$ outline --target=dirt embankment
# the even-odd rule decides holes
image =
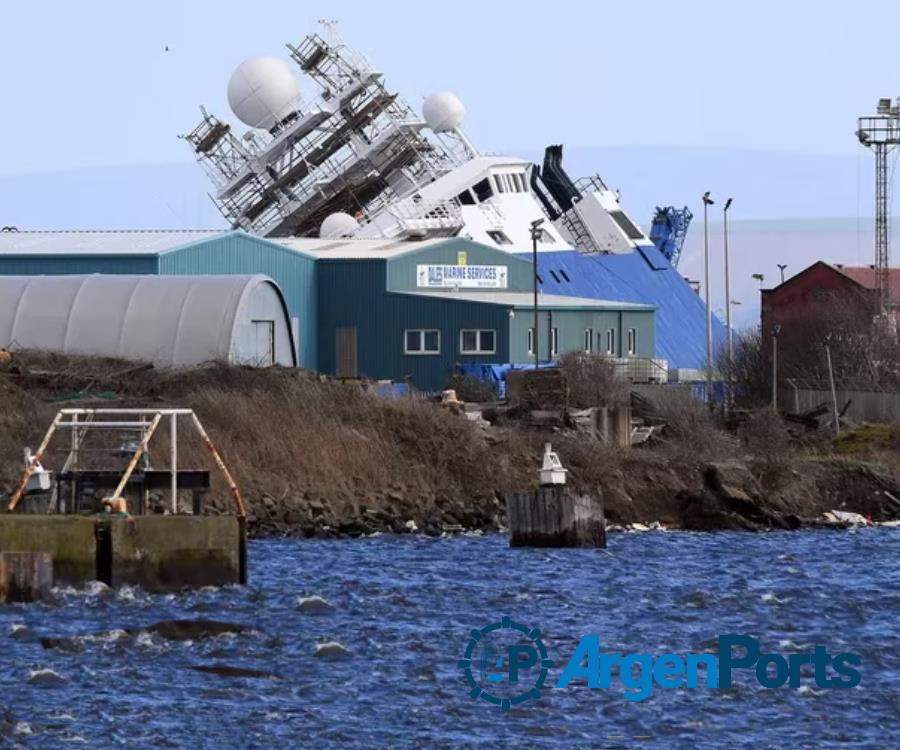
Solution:
[[[511,423],[482,429],[425,401],[385,400],[362,392],[357,386],[322,380],[308,373],[278,369],[260,370],[215,366],[182,372],[134,369],[129,363],[21,352],[0,375],[0,492],[11,490],[21,469],[23,446],[36,447],[59,406],[183,406],[195,409],[240,484],[254,535],[355,535],[384,530],[438,534],[447,529],[494,529],[504,522],[503,492],[535,486],[542,444],[550,439],[570,470],[570,482],[580,488],[602,488],[609,521],[620,524],[659,521],[669,526],[694,529],[791,528],[816,521],[828,509],[850,510],[880,519],[900,516],[900,470],[883,459],[893,451],[870,454],[855,443],[847,456],[827,446],[794,445],[772,424],[755,425],[757,434],[732,436],[693,414],[652,445],[626,452],[609,449],[573,430],[533,430]],[[203,446],[183,430],[179,445],[181,467],[213,468]],[[213,512],[229,512],[232,500],[216,472],[208,504]],[[157,467],[166,467],[169,434],[164,430],[154,440],[150,456]],[[44,465],[58,469],[64,457],[65,440],[60,436]],[[108,462],[110,443],[91,460]]]

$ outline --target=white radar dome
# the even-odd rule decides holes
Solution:
[[[301,104],[299,84],[290,65],[284,60],[268,56],[261,56],[245,60],[235,69],[228,83],[227,94],[229,105],[236,116],[249,127],[269,129],[299,108]]]
[[[454,130],[461,125],[465,115],[465,109],[459,98],[451,92],[445,91],[429,95],[424,101],[422,111],[423,116],[428,126],[433,132],[438,133]]]
[[[327,216],[322,223],[320,228],[319,237],[323,239],[338,239],[352,236],[359,227],[358,221],[347,213],[337,212]]]

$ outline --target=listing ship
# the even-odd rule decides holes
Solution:
[[[597,175],[573,181],[563,166],[563,146],[548,146],[541,165],[517,157],[483,154],[462,129],[465,110],[459,98],[446,90],[426,97],[420,114],[398,94],[388,89],[382,74],[340,38],[333,23],[323,22],[323,30],[287,47],[292,63],[272,56],[246,59],[234,72],[227,87],[231,111],[248,130],[238,135],[229,123],[202,109],[202,121],[183,137],[214,184],[213,200],[232,227],[266,237],[313,237],[332,240],[363,239],[414,240],[460,236],[519,254],[529,253],[537,242],[540,283],[545,293],[651,303],[657,306],[657,348],[672,368],[687,370],[702,368],[705,355],[705,312],[695,292],[675,269],[691,216],[687,209],[658,208],[649,236],[624,210],[617,194]],[[302,96],[296,68],[303,79],[317,88],[319,95],[307,102]]]

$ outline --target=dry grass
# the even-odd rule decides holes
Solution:
[[[420,400],[386,400],[365,393],[356,386],[325,380],[297,370],[258,370],[217,365],[190,371],[146,370],[118,380],[110,376],[134,366],[112,360],[17,353],[15,373],[0,373],[0,490],[10,489],[21,468],[22,446],[36,447],[59,406],[177,406],[194,408],[250,502],[267,495],[278,500],[305,493],[337,509],[353,506],[369,496],[390,493],[435,503],[447,498],[472,500],[489,495],[515,480],[510,452],[499,451],[488,460],[484,439],[467,420]],[[224,482],[217,476],[206,450],[184,421],[179,434],[180,466],[214,470],[214,502],[221,506],[230,502]],[[116,392],[117,401],[46,403],[81,390],[87,384],[89,391]],[[168,429],[161,429],[150,444],[154,467],[168,467]],[[47,467],[58,469],[64,455],[65,437],[55,438],[53,447],[62,450],[48,457]],[[107,437],[106,448],[125,440],[122,435]]]

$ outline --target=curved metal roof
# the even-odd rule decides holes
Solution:
[[[27,276],[0,276],[0,346],[41,349],[72,353],[101,355],[154,363],[163,366],[186,366],[212,360],[230,360],[234,351],[236,326],[241,312],[251,293],[261,285],[270,285],[278,298],[290,331],[290,317],[281,291],[273,280],[264,275],[224,276],[174,276],[96,275]],[[294,363],[297,357],[291,346]]]

